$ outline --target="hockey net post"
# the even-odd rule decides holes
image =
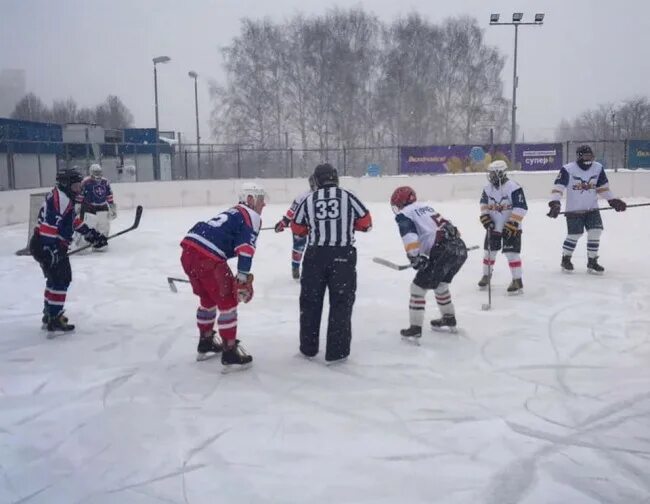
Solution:
[[[38,215],[44,201],[48,193],[49,192],[37,192],[29,194],[29,215],[26,245],[25,247],[15,252],[16,255],[23,256],[31,255],[29,248],[29,243],[33,234],[34,230],[38,225]]]

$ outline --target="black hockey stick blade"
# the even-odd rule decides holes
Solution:
[[[411,268],[411,265],[403,265],[397,264],[391,261],[378,257],[374,257],[373,262],[387,267],[398,271],[402,271]]]
[[[143,211],[143,207],[139,204],[136,208],[135,216],[133,224],[129,227],[114,234],[107,237],[107,240],[110,240],[114,238],[134,230],[139,226]],[[87,249],[93,246],[92,244],[88,244],[67,253],[68,256],[73,255],[79,252]]]
[[[167,280],[169,287],[172,292],[177,293],[177,288],[174,282],[190,283],[189,280],[178,278],[171,277],[167,277]]]

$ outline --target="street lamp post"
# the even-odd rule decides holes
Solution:
[[[197,165],[200,171],[200,143],[199,120],[198,97],[198,87],[197,82],[198,74],[194,71],[189,71],[188,74],[190,78],[194,79],[195,108],[196,130],[197,157]]]
[[[500,14],[494,13],[490,15],[490,25],[507,26],[514,26],[515,31],[514,44],[513,79],[512,102],[511,133],[511,169],[516,169],[516,115],[517,107],[516,103],[518,82],[517,69],[518,43],[518,28],[523,25],[532,26],[538,26],[543,24],[544,17],[544,13],[537,13],[534,18],[534,22],[522,22],[523,14],[519,12],[512,15],[512,22],[499,22]]]
[[[154,179],[158,180],[160,178],[159,155],[159,144],[160,140],[159,133],[159,117],[158,96],[157,73],[157,64],[170,62],[171,58],[164,56],[161,56],[153,58],[154,72],[154,86],[155,108],[155,119],[156,139],[155,137],[156,145],[156,157],[154,165]]]

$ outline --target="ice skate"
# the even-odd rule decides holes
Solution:
[[[418,342],[422,335],[422,326],[412,325],[408,328],[400,330],[400,334],[402,337],[402,339],[409,342],[418,343]]]
[[[235,339],[235,344],[231,346],[224,344],[223,350],[221,354],[221,360],[223,367],[223,372],[225,373],[230,371],[247,369],[251,366],[253,358],[252,356],[247,354],[244,349],[240,345],[240,341]]]
[[[588,258],[587,269],[588,273],[592,274],[601,275],[603,274],[605,270],[597,261],[598,257]]]
[[[202,338],[200,340],[197,347],[197,352],[196,361],[202,361],[210,359],[216,356],[221,353],[223,348],[221,343],[221,339],[217,336],[215,331],[212,331],[212,335],[210,337]]]
[[[431,328],[436,331],[443,332],[457,333],[457,323],[455,315],[444,314],[440,319],[434,319],[430,321]]]
[[[75,327],[73,324],[69,324],[67,317],[64,316],[62,312],[58,316],[54,317],[49,317],[47,325],[47,338],[51,339],[63,334],[69,333],[74,331]]]
[[[574,267],[571,261],[571,256],[565,255],[562,256],[561,267],[563,272],[565,272],[570,273],[574,271]]]
[[[481,279],[480,279],[478,283],[478,287],[481,289],[485,289],[490,281],[490,276],[488,275],[483,275]]]
[[[507,288],[507,293],[510,295],[515,295],[523,293],[523,284],[522,279],[513,279],[509,286]]]
[[[42,317],[42,322],[41,329],[43,330],[47,330],[48,326],[48,322],[49,318],[47,314],[44,313]],[[61,312],[60,316],[65,323],[68,323],[68,318]]]
[[[300,278],[300,268],[298,267],[292,267],[292,278],[296,280],[299,280]]]

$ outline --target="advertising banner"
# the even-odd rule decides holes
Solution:
[[[643,168],[650,168],[650,140],[630,140],[628,143],[628,167],[632,169]]]
[[[510,164],[510,145],[503,144],[491,145],[456,145],[438,146],[400,147],[400,173],[405,174],[428,173],[467,173],[485,171],[490,163],[495,160],[503,160]],[[562,167],[563,147],[561,143],[546,143],[542,144],[516,144],[518,169],[526,171],[539,171],[558,170]]]

